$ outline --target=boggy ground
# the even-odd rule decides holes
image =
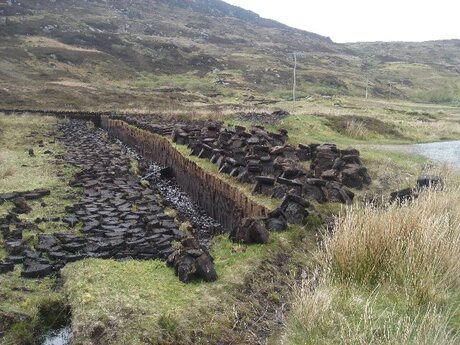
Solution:
[[[39,281],[21,279],[17,270],[1,281],[1,292],[7,302],[0,305],[2,317],[6,316],[16,324],[3,340],[7,343],[26,343],[30,340],[31,326],[41,330],[41,310],[47,305],[71,306],[72,316],[72,327],[78,344],[197,344],[201,343],[222,344],[278,344],[282,341],[289,344],[304,343],[306,338],[301,335],[296,339],[289,326],[302,329],[302,323],[295,323],[304,310],[297,307],[290,318],[291,290],[297,286],[305,286],[299,281],[308,280],[307,291],[316,285],[317,277],[314,273],[318,262],[312,254],[317,252],[314,228],[318,225],[313,220],[305,228],[295,227],[284,233],[274,234],[267,246],[249,246],[233,244],[223,237],[216,237],[211,244],[211,252],[214,257],[219,280],[209,284],[196,283],[188,285],[181,284],[171,271],[162,261],[152,260],[115,261],[93,258],[68,264],[63,270],[63,284],[55,284],[54,278],[49,277]],[[73,180],[74,167],[59,168],[62,181],[55,188],[47,187],[55,192],[42,201],[59,209],[64,219],[64,207],[57,202],[52,204],[53,195],[62,195],[62,190],[74,193],[66,184]],[[31,116],[28,122],[23,119],[6,118],[17,127],[11,132],[19,132],[17,123],[26,123],[40,127],[45,133],[55,123],[56,119],[49,119],[49,124]],[[40,140],[36,138],[29,142],[11,143],[23,160],[30,160],[26,149]],[[42,217],[40,203],[32,203],[32,213],[20,217],[29,220],[35,219],[31,215]],[[55,227],[46,231],[52,232],[59,228],[67,228],[66,223],[57,222]],[[44,155],[39,154],[41,149],[36,149],[36,157],[40,163]],[[40,181],[37,185],[32,185],[30,189],[48,186]],[[364,288],[363,296],[371,298],[372,294]],[[51,180],[57,177],[54,168],[49,175]],[[79,200],[76,194],[70,201],[70,206]],[[353,291],[349,300],[361,297]],[[41,166],[42,171],[50,162],[45,160]],[[39,224],[40,228],[46,228],[48,223]],[[409,308],[407,320],[412,320]],[[396,301],[400,301],[401,295],[396,295]],[[5,184],[6,191],[11,191],[10,187]],[[2,207],[12,207],[5,203]]]
[[[133,165],[129,155],[119,146],[108,141],[104,134],[88,124],[71,121],[58,124],[55,118],[25,116],[21,117],[2,117],[2,138],[14,151],[3,150],[2,154],[10,158],[4,162],[14,167],[19,159],[29,162],[21,171],[25,182],[36,175],[36,184],[25,183],[23,190],[47,187],[51,193],[37,201],[28,202],[32,212],[17,216],[22,221],[37,224],[34,228],[23,231],[24,248],[35,249],[42,256],[36,260],[47,267],[36,273],[46,278],[29,280],[21,277],[22,265],[17,265],[13,271],[0,276],[2,300],[0,307],[2,326],[2,342],[14,344],[38,343],[40,334],[50,327],[62,324],[55,316],[61,314],[69,318],[67,311],[70,305],[72,326],[77,343],[194,343],[205,339],[217,341],[223,339],[228,343],[261,342],[268,337],[272,328],[280,325],[279,315],[284,308],[285,291],[296,277],[300,266],[284,256],[270,256],[288,250],[291,235],[275,235],[267,247],[234,245],[222,236],[212,240],[211,246],[219,279],[216,283],[183,285],[163,261],[149,260],[114,261],[98,259],[106,257],[121,258],[131,256],[143,259],[165,258],[173,244],[173,240],[183,235],[170,210],[164,212],[154,192],[146,186],[141,186],[135,176],[128,171]],[[146,236],[138,226],[147,211],[155,216],[155,229],[161,233]],[[2,192],[18,189],[18,177],[12,168],[12,173],[2,178]],[[14,207],[9,201],[1,206],[4,215]],[[279,284],[268,284],[275,273],[281,277]],[[34,132],[29,138],[19,139],[17,133]],[[201,326],[208,318],[212,320],[206,330]],[[34,158],[28,155],[29,146],[34,149]],[[127,224],[115,229],[113,222]],[[60,268],[64,279],[58,279]],[[2,251],[3,258],[10,254]],[[143,238],[136,243],[136,236]],[[63,142],[55,141],[58,136]],[[4,244],[9,238],[2,238]]]

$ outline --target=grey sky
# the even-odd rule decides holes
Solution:
[[[460,38],[460,0],[385,0],[381,1],[363,0],[307,0],[303,1],[297,0],[224,0],[227,2],[253,11],[266,18],[274,19],[288,25],[330,37],[336,42],[375,41],[418,41]]]

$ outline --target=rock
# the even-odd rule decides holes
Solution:
[[[344,156],[351,155],[355,156],[359,156],[360,154],[360,152],[358,150],[351,147],[349,147],[345,149],[340,151],[341,155]]]
[[[310,203],[301,197],[295,195],[289,194],[283,200],[280,207],[281,212],[284,214],[288,222],[292,224],[303,224],[309,214],[306,208],[310,207]]]
[[[34,157],[35,156],[34,149],[33,148],[29,148],[28,151],[28,153],[30,157]]]
[[[367,172],[367,169],[362,166],[355,164],[345,166],[348,167],[341,172],[341,177],[342,183],[346,186],[350,188],[354,188],[359,190],[363,189],[365,185],[369,185],[371,183],[371,179]]]
[[[200,152],[198,155],[199,158],[211,159],[213,155],[213,149],[211,146],[204,144],[203,144]]]
[[[213,260],[212,258],[204,247],[200,246],[196,239],[192,237],[186,237],[181,242],[181,248],[174,252],[173,252],[171,247],[165,251],[164,255],[167,259],[167,264],[174,267],[176,274],[181,282],[188,283],[197,279],[202,279],[207,282],[215,281],[217,278],[217,274],[215,270]]]
[[[14,264],[19,264],[23,262],[24,260],[24,256],[14,256],[10,255],[5,258],[5,261]]]
[[[334,165],[335,160],[340,156],[336,149],[335,145],[327,145],[327,144],[316,148],[313,161],[311,165],[312,170],[315,172],[315,176],[319,178],[324,171],[331,169]]]
[[[19,196],[17,192],[9,192],[11,193],[6,193],[0,194],[0,201],[9,201]]]
[[[362,165],[362,163],[360,158],[358,154],[349,154],[347,155],[343,155],[341,158],[341,160],[345,162],[345,164],[351,164]]]
[[[256,183],[253,189],[253,193],[259,193],[267,195],[271,195],[273,190],[273,187],[275,183],[275,178],[271,177],[263,176],[256,176],[255,178],[257,182]]]
[[[432,176],[426,175],[428,176],[422,176],[417,179],[417,187],[420,188],[438,188],[443,189],[445,184],[443,178],[442,178],[438,176]]]
[[[269,214],[267,219],[266,222],[267,228],[271,231],[279,232],[280,231],[285,231],[288,227],[288,225],[286,217],[280,209],[276,209],[278,210],[273,211]]]
[[[337,182],[333,181],[329,182],[328,182],[326,186],[322,188],[325,194],[326,200],[329,202],[348,204],[352,204],[351,203],[353,199],[354,195],[352,192],[348,192],[344,189],[343,189],[341,184]]]
[[[302,162],[308,161],[312,158],[311,149],[308,145],[299,144],[299,147],[296,152],[297,158]]]
[[[20,255],[24,252],[25,248],[24,243],[23,245],[22,241],[8,241],[6,242],[5,243],[5,247],[7,251],[10,255]]]
[[[230,235],[230,238],[235,242],[240,243],[251,244],[253,243],[264,244],[268,242],[270,234],[266,227],[264,219],[259,219],[247,218],[242,221],[240,225],[234,229]]]
[[[194,280],[196,276],[196,271],[195,260],[193,257],[189,256],[185,256],[177,260],[176,267],[176,274],[181,282],[186,283],[188,283]]]
[[[4,239],[9,238],[10,234],[10,228],[8,224],[4,224],[0,225],[0,235],[1,233]]]
[[[330,169],[325,171],[321,174],[321,178],[325,180],[336,180],[338,176],[338,172],[337,171],[333,169]]]

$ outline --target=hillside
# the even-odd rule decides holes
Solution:
[[[459,41],[417,43],[336,44],[329,39],[316,34],[294,29],[218,0],[158,0],[152,1],[140,0],[87,1],[10,0],[0,6],[0,107],[129,109],[142,108],[174,108],[180,105],[201,105],[231,103],[251,106],[291,98],[293,51],[305,53],[299,60],[298,86],[300,98],[314,94],[327,95],[363,95],[367,78],[369,78],[371,95],[378,97],[394,97],[426,102],[456,103],[460,94]]]

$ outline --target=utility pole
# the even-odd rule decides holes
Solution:
[[[366,101],[368,98],[368,91],[369,83],[369,79],[367,76],[366,80],[366,84],[365,97]]]
[[[293,109],[295,109],[296,97],[296,78],[297,60],[297,54],[298,53],[294,52],[294,65],[293,82]]]
[[[293,87],[292,91],[293,97],[292,95],[293,107],[293,111],[295,110],[296,100],[297,100],[296,97],[297,77],[297,58],[300,57],[305,57],[307,56],[306,53],[302,52],[293,52],[292,55],[294,60],[293,79]],[[290,57],[289,55],[289,59],[290,61]]]

